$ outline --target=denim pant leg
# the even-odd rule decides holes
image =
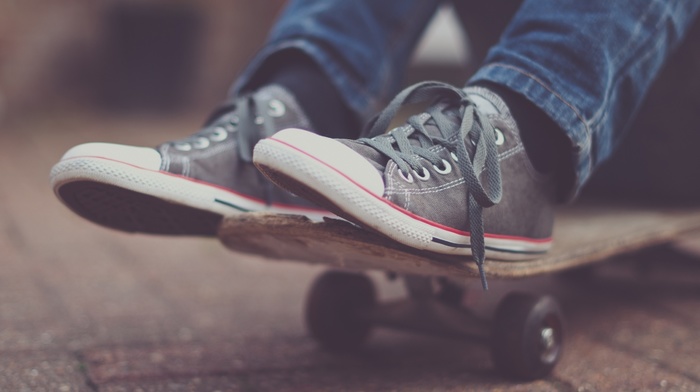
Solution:
[[[232,94],[238,93],[266,60],[273,55],[287,49],[297,49],[304,52],[316,61],[338,89],[344,99],[362,120],[366,120],[380,110],[383,102],[394,95],[399,88],[407,63],[416,43],[441,1],[433,0],[292,0],[287,5],[272,30],[264,47],[252,61],[233,87]]]
[[[649,86],[671,52],[680,42],[700,9],[700,1],[674,0],[630,0],[622,1],[600,0],[525,0],[498,42],[488,53],[484,64],[468,82],[488,81],[500,84],[522,94],[547,114],[567,133],[574,147],[575,185],[570,196],[575,196],[595,168],[611,154],[637,111]]]

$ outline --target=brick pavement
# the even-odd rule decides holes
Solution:
[[[185,135],[199,122],[186,118],[167,122],[152,120],[112,120],[85,118],[45,118],[0,129],[0,310],[0,391],[300,391],[304,390],[355,391],[495,390],[500,391],[700,391],[700,272],[693,263],[658,255],[641,270],[624,261],[601,268],[593,280],[558,280],[550,287],[561,294],[569,327],[565,356],[550,379],[520,384],[501,379],[493,370],[486,346],[477,342],[458,342],[383,330],[376,332],[365,350],[354,356],[335,357],[319,350],[305,333],[301,313],[306,288],[320,269],[302,265],[266,262],[229,253],[214,240],[160,238],[116,233],[76,218],[55,200],[47,183],[49,168],[67,148],[79,142],[98,140],[153,145],[165,139]],[[402,292],[397,283],[378,279],[383,297]]]

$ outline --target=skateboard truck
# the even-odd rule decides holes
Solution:
[[[554,298],[521,293],[511,293],[501,301],[492,320],[482,319],[460,304],[465,289],[445,279],[438,280],[421,276],[404,276],[404,282],[409,294],[409,298],[381,304],[377,302],[374,286],[367,274],[331,270],[320,275],[313,284],[307,297],[306,308],[306,322],[311,335],[325,349],[335,352],[347,352],[357,350],[368,338],[373,327],[384,327],[445,337],[489,342],[495,367],[506,376],[522,380],[532,380],[544,377],[551,372],[561,356],[564,331],[563,315]]]

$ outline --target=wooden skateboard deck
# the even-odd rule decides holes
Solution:
[[[478,277],[478,271],[470,256],[450,256],[420,251],[401,245],[378,234],[361,229],[343,220],[327,219],[322,222],[312,222],[304,217],[263,213],[252,213],[224,219],[219,231],[219,237],[222,243],[232,250],[272,259],[324,264],[334,267],[358,270],[381,270],[404,274],[431,276]],[[552,250],[538,259],[527,261],[508,261],[486,260],[485,266],[486,277],[514,278],[546,274],[601,261],[616,255],[671,241],[683,234],[700,229],[700,208],[658,208],[626,206],[580,204],[559,209],[555,223],[554,240]]]

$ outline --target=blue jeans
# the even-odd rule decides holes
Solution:
[[[673,49],[679,44],[700,9],[700,1],[690,0],[524,0],[503,32],[499,41],[489,50],[483,63],[467,83],[488,82],[504,86],[524,96],[544,112],[566,133],[574,147],[572,159],[576,178],[570,194],[574,196],[599,164],[609,157],[628,128],[650,85]],[[347,104],[361,117],[368,118],[381,109],[381,104],[398,92],[405,69],[415,45],[440,2],[436,0],[323,0],[291,0],[273,29],[265,46],[255,58],[233,88],[234,93],[240,90],[265,60],[275,53],[291,48],[302,50],[317,62],[340,92]],[[502,6],[494,0],[493,7]]]

